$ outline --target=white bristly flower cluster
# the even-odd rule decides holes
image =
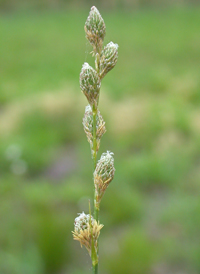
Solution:
[[[94,222],[94,218],[91,215],[87,214],[86,214],[83,212],[78,214],[79,216],[75,218],[74,225],[74,230],[78,232],[81,232],[79,231],[84,230],[88,228],[88,224],[90,223],[91,220],[91,224],[92,226]]]

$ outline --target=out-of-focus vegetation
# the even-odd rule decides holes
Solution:
[[[130,12],[106,11],[102,12],[108,31],[107,42],[111,40],[119,44],[119,60],[114,70],[108,74],[102,85],[100,108],[108,130],[102,140],[99,157],[106,147],[115,152],[116,176],[102,201],[101,222],[106,225],[102,231],[100,251],[100,272],[107,274],[135,273],[140,274],[165,274],[174,273],[195,274],[200,272],[200,242],[199,238],[200,222],[200,108],[200,79],[199,74],[200,52],[200,8],[190,8],[186,9],[140,10]],[[77,212],[84,210],[88,213],[88,199],[92,197],[92,164],[87,141],[82,128],[81,122],[87,102],[80,93],[79,82],[80,69],[84,61],[92,62],[90,55],[91,48],[84,37],[83,26],[89,11],[81,12],[57,11],[49,10],[38,12],[28,12],[3,13],[0,18],[0,156],[0,274],[59,274],[63,273],[84,274],[90,272],[90,259],[85,251],[80,249],[72,239],[73,222]]]
[[[195,5],[193,6],[199,5],[199,0],[167,0],[169,1],[163,0],[100,0],[102,1],[94,0],[80,0],[82,1],[76,0],[28,0],[30,1],[24,0],[0,0],[0,6],[1,10],[9,11],[14,10],[21,10],[34,9],[38,10],[49,9],[59,9],[63,8],[70,9],[74,9],[72,8],[78,9],[82,8],[86,9],[94,5],[98,5],[99,8],[116,9],[123,9],[151,7],[168,7],[173,6],[178,7],[190,5]]]

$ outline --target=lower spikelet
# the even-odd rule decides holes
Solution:
[[[91,215],[87,214],[87,216],[84,212],[78,215],[80,216],[75,219],[74,227],[74,231],[72,231],[73,237],[73,239],[79,241],[81,246],[85,246],[91,257],[92,240],[96,250],[97,250],[98,240],[99,234],[100,236],[100,231],[103,227],[103,225],[96,222],[96,221]]]

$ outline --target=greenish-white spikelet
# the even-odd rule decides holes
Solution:
[[[99,96],[99,92],[101,84],[100,79],[97,73],[89,64],[85,62],[82,67],[80,75],[80,87],[82,91],[86,97],[88,101],[91,106],[91,108],[94,104],[96,109],[96,106],[97,108]]]
[[[117,62],[118,56],[118,44],[113,44],[115,43],[111,42],[104,47],[101,53],[100,62],[100,76],[101,80],[112,68],[114,68]]]
[[[113,158],[114,153],[109,151],[106,151],[108,152],[102,154],[100,159],[97,164],[94,174],[100,176],[102,180],[104,183],[109,180],[110,182],[114,177],[115,170],[114,165],[114,156]]]
[[[86,33],[86,37],[90,43],[93,47],[95,53],[99,52],[100,53],[105,35],[106,33],[106,27],[103,19],[97,8],[94,6],[93,6],[85,23],[85,24],[84,28]]]
[[[97,164],[96,168],[94,172],[94,181],[96,196],[96,206],[99,207],[100,202],[110,182],[113,180],[115,172],[114,163],[113,153],[108,151],[107,152],[102,154],[100,159]]]
[[[85,113],[83,119],[83,125],[85,133],[86,133],[87,139],[90,144],[90,146],[93,153],[93,115],[92,110],[90,105],[87,105],[85,109]],[[96,150],[98,151],[100,146],[100,142],[101,138],[106,131],[105,124],[105,123],[101,114],[100,113],[99,109],[97,112],[96,121],[96,135],[97,145]]]

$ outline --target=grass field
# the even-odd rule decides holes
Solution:
[[[99,154],[109,149],[115,153],[116,175],[102,202],[101,221],[105,226],[102,231],[100,251],[100,272],[106,274],[130,273],[145,274],[196,274],[200,272],[200,244],[199,237],[200,221],[199,217],[200,211],[200,69],[200,9],[144,10],[126,13],[102,12],[107,28],[106,43],[112,41],[119,44],[119,59],[116,67],[102,82],[100,109],[106,122],[107,132],[102,141]],[[1,14],[0,21],[0,165],[0,274],[57,274],[68,273],[73,274],[88,273],[90,269],[90,260],[86,253],[72,239],[73,221],[77,213],[83,210],[88,211],[88,198],[92,196],[92,166],[89,147],[81,125],[84,108],[87,103],[79,88],[79,75],[82,64],[86,61],[92,64],[93,60],[90,55],[91,47],[86,41],[83,28],[88,12],[59,12],[37,12]]]

